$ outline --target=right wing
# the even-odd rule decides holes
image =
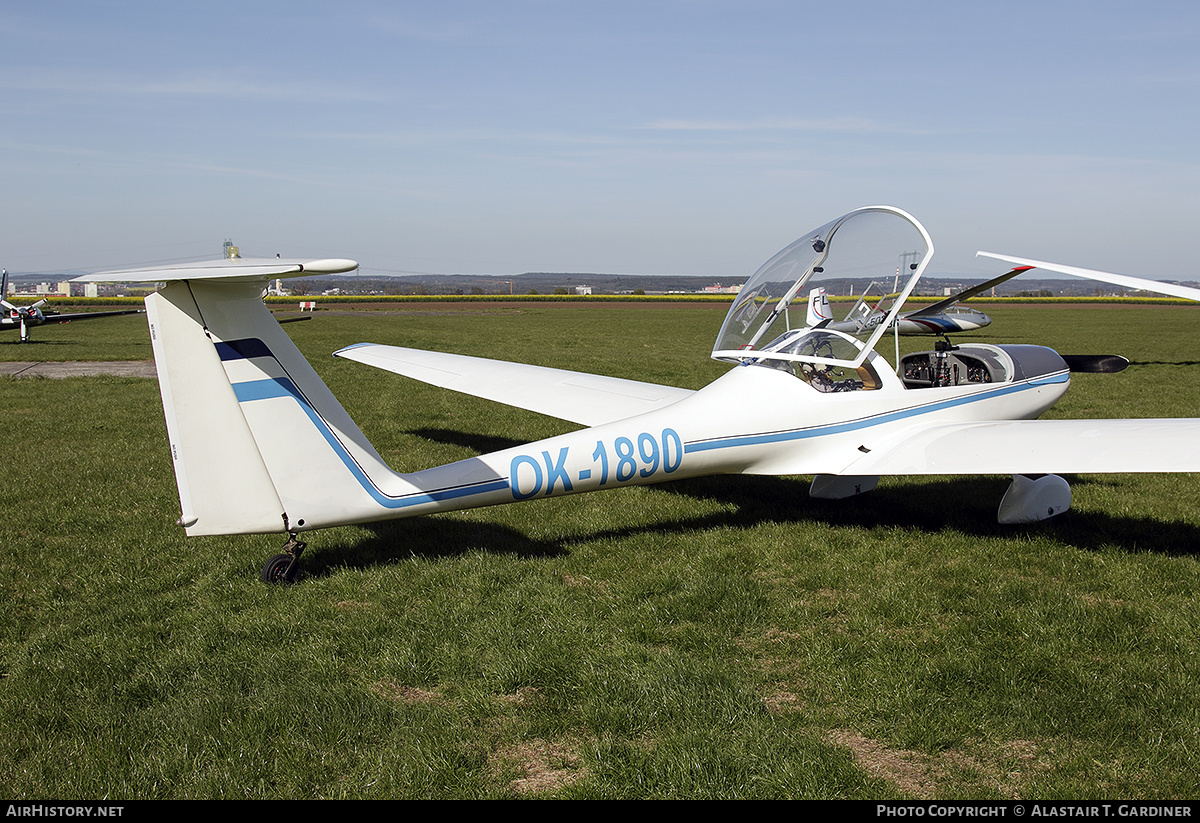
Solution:
[[[1177,285],[1170,283],[1093,270],[987,252],[979,251],[976,256],[987,257],[1032,268],[1038,268],[1082,278],[1095,280],[1138,290],[1150,291],[1171,296],[1200,301],[1200,289]]]
[[[932,424],[905,432],[889,442],[863,444],[866,453],[837,473],[854,475],[1061,474],[1166,472],[1200,472],[1200,419],[1195,418],[1151,419],[1108,419],[1026,420]]]
[[[908,319],[940,313],[952,306],[962,302],[971,297],[978,295],[1019,275],[1035,267],[1022,265],[998,277],[972,287],[921,309],[901,315],[904,319]]]
[[[338,350],[334,355],[369,365],[440,387],[589,426],[598,425],[658,409],[676,402],[694,393],[690,390],[605,376],[461,355],[365,343]]]

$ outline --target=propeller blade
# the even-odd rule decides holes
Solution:
[[[1130,364],[1126,357],[1115,355],[1062,355],[1063,359],[1068,365],[1071,372],[1076,373],[1116,373],[1122,371]]]

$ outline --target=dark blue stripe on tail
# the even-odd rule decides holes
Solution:
[[[256,338],[246,338],[237,340],[218,342],[215,345],[217,353],[222,361],[227,361],[241,359],[250,359],[260,357],[273,357],[272,353],[263,340]]]

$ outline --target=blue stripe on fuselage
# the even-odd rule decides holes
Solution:
[[[385,494],[376,486],[292,380],[282,377],[247,381],[231,385],[240,404],[269,399],[290,397],[295,400],[308,418],[360,485],[378,504],[387,508],[402,508],[428,503],[465,497],[509,489],[508,478],[492,480],[393,497]],[[255,338],[215,343],[218,353],[223,361],[269,357],[278,361],[264,342]]]
[[[1049,375],[1018,384],[1010,384],[991,391],[939,401],[925,405],[876,415],[856,420],[791,430],[750,435],[741,435],[686,443],[684,453],[691,453],[729,448],[785,442],[838,434],[874,427],[963,405],[978,402],[1037,387],[1063,383],[1069,381],[1069,371],[1058,374]]]
[[[400,508],[509,489],[508,478],[478,482],[465,485],[415,493],[398,497],[391,497],[380,491],[348,452],[333,432],[288,378],[270,378],[240,383],[233,386],[239,403],[268,399],[290,397],[295,400],[359,484],[379,504],[387,508]]]

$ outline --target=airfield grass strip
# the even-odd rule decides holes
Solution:
[[[257,571],[282,536],[184,538],[154,379],[0,379],[0,414],[11,456],[0,490],[0,793],[12,799],[263,798],[1188,798],[1200,795],[1200,665],[1197,477],[1073,476],[1073,511],[1037,527],[1000,527],[994,517],[1008,478],[893,478],[861,498],[833,503],[808,499],[806,478],[706,478],[311,534],[303,578],[295,587],[264,587]],[[451,314],[321,316],[285,327],[385,458],[397,469],[416,468],[566,431],[559,421],[425,386],[328,355],[344,345],[367,341],[491,356],[699,388],[725,370],[707,358],[723,306],[632,308],[587,304]],[[1051,417],[1194,416],[1200,392],[1192,309],[1132,305],[1088,311],[1066,306],[1004,307],[974,340],[1048,343],[1067,353],[1124,353],[1134,364],[1120,375],[1079,375]],[[5,360],[149,357],[144,318],[46,330],[33,344],[0,344]]]
[[[297,308],[300,302],[313,303],[316,311],[330,307],[343,307],[348,305],[381,306],[396,303],[403,303],[538,304],[570,303],[600,305],[628,303],[650,303],[720,304],[727,307],[737,296],[730,293],[568,294],[372,294],[266,295],[263,301],[274,309]],[[960,302],[970,305],[1177,305],[1194,305],[1194,301],[1174,297],[1143,295],[1077,295],[1039,296],[1014,294],[1001,296],[976,296]],[[50,295],[51,309],[93,307],[98,309],[141,306],[145,298],[134,295],[91,297]],[[909,301],[915,305],[930,304],[943,298],[935,295],[912,295]],[[836,304],[855,304],[858,296],[830,295],[829,301]]]

